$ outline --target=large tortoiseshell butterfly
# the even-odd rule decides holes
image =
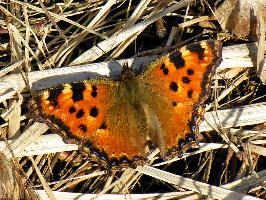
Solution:
[[[78,144],[82,152],[94,159],[98,159],[104,164],[114,169],[128,166],[133,167],[144,164],[151,150],[159,148],[161,157],[166,160],[182,154],[195,142],[195,136],[198,132],[198,127],[202,119],[204,111],[204,103],[209,93],[211,80],[216,68],[221,63],[221,46],[218,41],[208,40],[188,45],[172,52],[151,63],[144,72],[136,75],[132,69],[125,65],[122,70],[120,80],[113,80],[106,78],[92,79],[60,85],[56,87],[44,90],[34,96],[30,104],[35,116],[50,127],[53,131],[59,134],[69,142]]]

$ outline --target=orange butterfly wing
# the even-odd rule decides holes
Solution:
[[[79,144],[82,150],[92,155],[92,157],[103,162],[106,166],[110,166],[114,168],[131,165],[143,164],[148,152],[146,145],[146,137],[140,131],[134,122],[135,118],[128,107],[127,103],[122,101],[118,93],[119,87],[119,82],[105,79],[96,79],[80,82],[61,85],[57,87],[45,90],[37,94],[29,107],[35,106],[34,110],[36,117],[41,119],[41,121],[46,123],[53,130],[61,135],[66,140],[70,142]]]
[[[129,68],[124,67],[120,82],[107,79],[95,79],[63,85],[43,91],[35,96],[29,107],[34,112],[35,116],[50,126],[52,130],[60,134],[65,140],[79,144],[80,149],[92,155],[92,157],[115,169],[126,166],[134,166],[144,163],[151,148],[159,147],[163,158],[168,159],[180,154],[192,145],[196,133],[204,111],[203,107],[210,89],[211,77],[221,61],[221,45],[217,42],[210,40],[189,45],[173,52],[152,63],[143,74],[135,76]]]
[[[166,159],[172,158],[174,156],[179,155],[192,145],[193,141],[195,141],[194,135],[198,133],[198,128],[199,124],[202,120],[204,109],[204,103],[209,94],[211,78],[214,73],[216,68],[221,63],[221,45],[217,42],[209,40],[188,45],[165,56],[151,64],[151,66],[140,76],[140,80],[147,94],[147,102],[150,106],[152,111],[157,116],[160,126],[160,136],[161,140],[154,139],[154,141],[160,148],[162,157]]]

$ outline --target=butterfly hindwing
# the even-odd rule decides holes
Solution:
[[[209,40],[188,45],[165,56],[151,64],[145,72],[140,77],[141,82],[147,92],[147,101],[157,117],[160,124],[161,130],[160,129],[162,140],[159,146],[161,151],[162,156],[166,159],[180,153],[185,150],[187,144],[191,144],[194,139],[194,135],[198,132],[198,125],[202,119],[203,111],[203,104],[208,96],[208,94],[210,87],[211,78],[214,73],[216,68],[221,62],[221,45],[217,42]]]

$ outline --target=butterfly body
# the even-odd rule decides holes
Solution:
[[[159,148],[162,159],[169,159],[181,154],[194,144],[199,124],[202,119],[204,104],[209,92],[211,78],[216,68],[221,61],[221,45],[217,42],[210,40],[189,45],[164,56],[154,62],[141,74],[135,74],[131,68],[124,66],[119,80],[101,79],[91,79],[79,82],[61,85],[57,87],[42,91],[36,95],[30,104],[35,107],[34,114],[50,126],[52,130],[60,134],[67,141],[78,144],[83,152],[91,157],[101,161],[106,165],[114,169],[130,166],[134,167],[145,163],[150,152],[156,148]]]

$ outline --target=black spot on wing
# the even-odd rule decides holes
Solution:
[[[97,92],[96,91],[92,91],[91,94],[92,97],[95,98],[97,97]]]
[[[92,86],[92,90],[95,91],[98,89],[97,86],[93,85]]]
[[[169,70],[170,69],[167,68],[163,69],[163,71],[164,75],[168,75],[169,71]]]
[[[107,128],[107,126],[105,122],[103,122],[99,128],[99,129],[103,129],[103,130]]]
[[[202,48],[203,47],[199,44],[201,43],[194,43],[196,44],[192,44],[187,46],[187,50],[190,50],[188,51],[196,53],[198,54],[198,58],[201,60],[203,60],[204,56],[204,50],[206,49]]]
[[[185,61],[182,56],[182,53],[178,50],[175,51],[171,53],[170,52],[169,58],[171,62],[175,64],[176,69],[177,69],[181,68],[185,66]]]
[[[94,107],[92,108],[91,108],[90,112],[90,116],[93,117],[97,117],[98,115],[99,110],[95,107]]]
[[[186,84],[189,84],[191,81],[192,80],[187,77],[182,77],[182,82]]]
[[[76,114],[77,119],[78,118],[82,118],[84,115],[85,114],[83,109],[80,109]]]
[[[187,74],[189,75],[193,75],[194,74],[194,70],[190,69],[187,69]]]
[[[93,85],[91,86],[92,88],[91,96],[94,98],[96,98],[98,94],[97,91],[98,87],[97,89],[97,86]]]
[[[80,124],[79,127],[84,133],[87,132],[87,126],[83,125],[85,124]]]
[[[49,92],[49,98],[48,96],[47,100],[50,101],[53,106],[57,107],[58,105],[58,97],[62,92],[64,88],[63,85],[61,85],[55,88],[50,89]]]
[[[165,67],[165,64],[163,63],[160,68],[163,72],[165,74],[163,75],[168,75],[169,71],[169,69]]]
[[[71,85],[72,94],[73,92],[72,98],[74,102],[76,102],[82,100],[83,100],[83,92],[86,88],[85,84],[82,82],[76,82],[78,83],[73,83],[69,84]]]
[[[76,112],[76,108],[73,106],[72,105],[69,109],[69,113],[73,113]]]
[[[174,108],[177,104],[177,102],[173,101],[172,100],[172,105]]]
[[[172,81],[169,86],[169,87],[172,91],[177,92],[178,90],[178,86],[176,82]]]
[[[160,68],[160,69],[164,69],[165,68],[165,64],[163,63]]]
[[[190,89],[189,91],[188,89],[187,96],[190,98],[192,98],[193,92],[194,91]]]

